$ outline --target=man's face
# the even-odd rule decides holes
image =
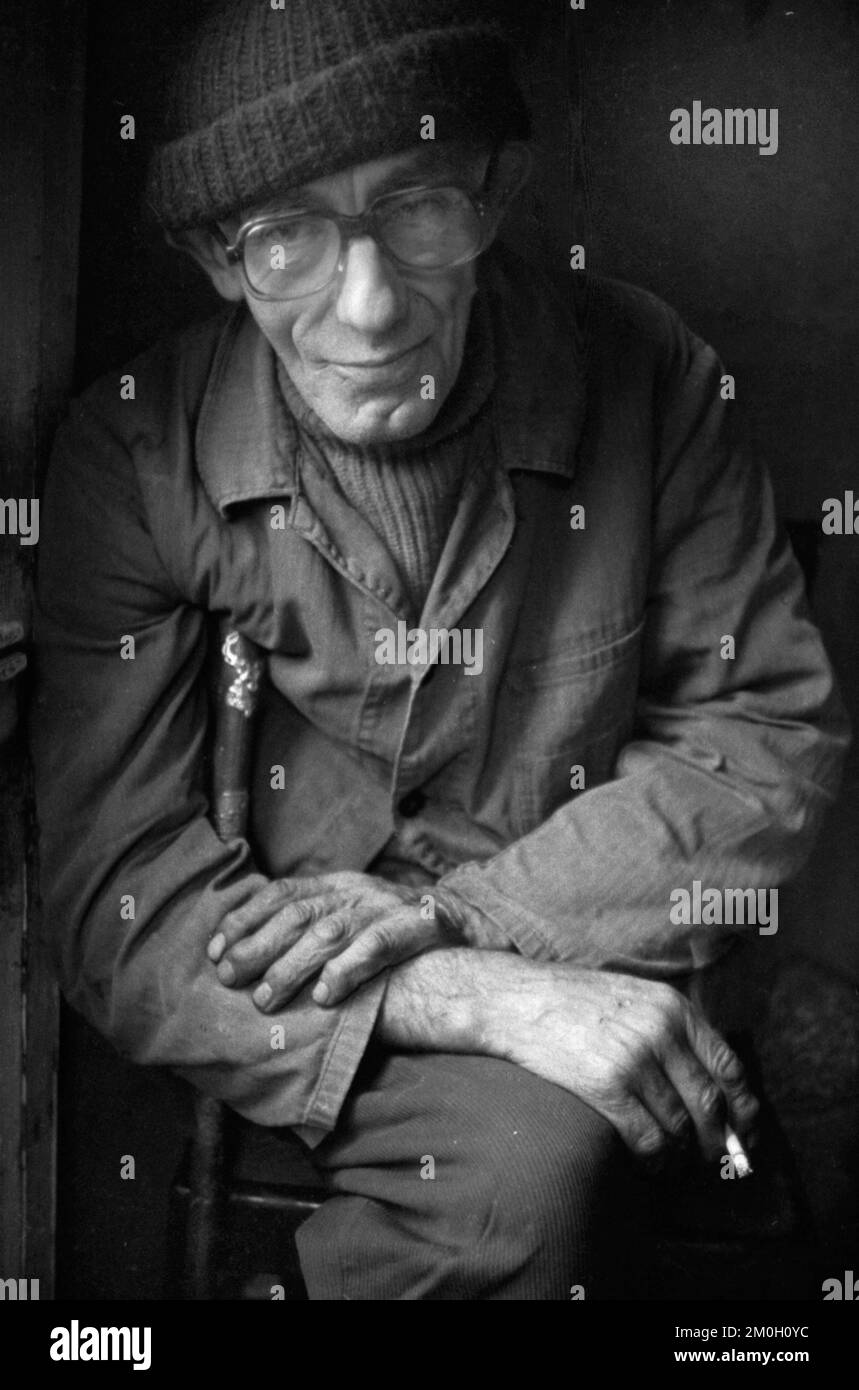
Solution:
[[[397,266],[373,239],[364,235],[347,243],[344,270],[328,286],[306,297],[284,302],[262,301],[244,293],[250,311],[306,402],[338,437],[357,444],[380,443],[410,438],[429,427],[459,375],[471,304],[476,286],[474,261],[449,270],[428,273]],[[413,151],[370,162],[318,180],[268,205],[243,210],[242,215],[222,227],[232,239],[242,222],[268,211],[286,212],[310,206],[350,215],[360,214],[379,195],[422,183],[453,182],[477,192],[491,157],[487,149],[439,146],[419,146]],[[423,399],[420,380],[428,375],[434,379],[434,399]]]

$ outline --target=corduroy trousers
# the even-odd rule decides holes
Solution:
[[[298,1231],[298,1247],[309,1298],[316,1300],[504,1300],[563,1300],[598,1297],[617,1286],[648,1218],[644,1182],[611,1126],[576,1096],[509,1063],[481,1056],[387,1053],[373,1046],[362,1063],[335,1131],[314,1151],[313,1160],[326,1174],[335,1192]]]

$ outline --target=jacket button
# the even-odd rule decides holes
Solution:
[[[427,800],[425,793],[418,789],[413,789],[402,797],[398,805],[399,814],[405,818],[412,818],[419,814],[425,805]]]

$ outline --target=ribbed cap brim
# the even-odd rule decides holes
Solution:
[[[435,120],[435,140],[527,138],[530,133],[528,114],[510,68],[509,51],[502,37],[483,24],[411,33],[273,90],[223,113],[207,125],[167,141],[154,154],[149,168],[148,200],[166,228],[176,231],[208,223],[269,199],[286,190],[346,168],[421,144],[421,118],[430,114]]]

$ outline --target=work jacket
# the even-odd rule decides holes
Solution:
[[[308,988],[278,1014],[262,1016],[246,991],[222,987],[205,951],[221,920],[272,877],[369,867],[383,850],[476,905],[522,955],[677,979],[721,955],[736,928],[678,920],[674,890],[770,888],[799,867],[834,788],[846,737],[829,664],[805,608],[800,571],[775,522],[770,486],[756,463],[737,454],[718,358],[656,297],[617,282],[576,275],[558,283],[499,248],[479,262],[478,291],[491,314],[496,383],[419,628],[482,636],[482,669],[455,662],[456,644],[436,648],[435,662],[402,660],[408,604],[394,559],[301,440],[278,387],[273,352],[242,305],[180,335],[85,391],[60,431],[44,500],[36,619],[38,686],[34,733],[43,894],[66,996],[131,1059],[170,1066],[256,1121],[294,1126],[312,1143],[332,1128],[376,1021],[384,975],[330,1011],[316,1006]],[[258,730],[249,838],[219,842],[207,816],[207,638],[213,617],[226,615],[267,654],[267,686]],[[398,658],[378,661],[385,632],[399,639]]]

